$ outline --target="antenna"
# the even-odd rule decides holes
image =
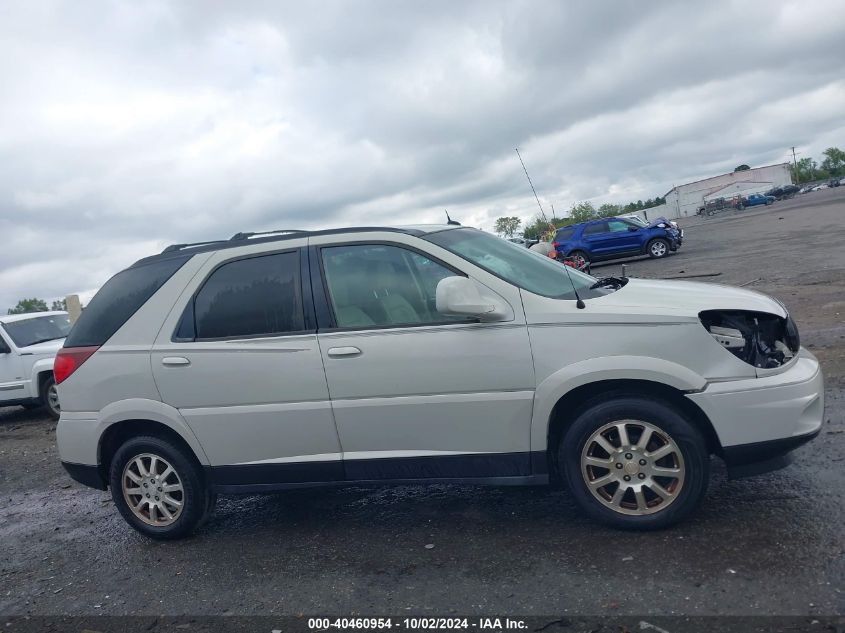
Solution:
[[[456,221],[451,219],[449,215],[447,210],[444,209],[447,219],[447,224],[450,225],[461,226],[461,224],[460,223]]]
[[[544,222],[548,223],[548,222],[536,191],[519,152],[518,148],[514,148],[519,158],[526,176],[534,194],[541,212],[542,218]],[[583,309],[587,306],[580,297],[578,293],[577,288],[571,277],[571,273],[569,270],[569,266],[564,263],[562,263],[576,298],[576,308]]]
[[[525,173],[534,195],[540,209],[542,218],[543,218],[544,222],[548,222],[543,209],[536,191],[528,173],[527,169],[517,147],[515,150],[523,167]]]

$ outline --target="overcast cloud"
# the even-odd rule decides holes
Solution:
[[[464,223],[491,230],[494,218],[504,214],[532,218],[537,208],[514,151],[519,146],[542,200],[560,212],[580,200],[623,202],[662,195],[673,185],[731,170],[740,162],[755,166],[786,161],[789,145],[816,159],[826,146],[845,146],[845,15],[840,1],[752,2],[430,2],[74,2],[25,0],[0,6],[0,312],[24,297],[56,298],[72,292],[91,293],[120,268],[173,242],[226,237],[243,230],[443,221],[443,208]]]

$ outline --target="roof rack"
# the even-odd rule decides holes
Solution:
[[[193,243],[187,243],[173,244],[168,246],[161,252],[162,254],[181,250],[187,248],[202,246],[213,244],[224,243],[227,241],[225,240],[208,240],[210,241],[205,241]]]
[[[309,233],[309,231],[289,229],[282,229],[278,230],[274,230],[259,232],[241,232],[237,233],[230,238],[230,241],[250,239],[252,237],[279,234],[300,234]]]

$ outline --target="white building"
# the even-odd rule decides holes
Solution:
[[[648,210],[650,216],[662,215],[670,219],[696,215],[704,206],[705,202],[719,198],[729,198],[739,195],[745,196],[755,193],[761,193],[778,186],[784,186],[792,183],[788,162],[741,171],[728,173],[675,187],[665,194],[666,204]]]

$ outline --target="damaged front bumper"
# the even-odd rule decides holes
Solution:
[[[786,466],[789,462],[787,453],[818,435],[822,425],[824,414],[824,392],[823,375],[817,359],[802,347],[797,356],[783,371],[763,377],[709,383],[701,392],[687,394],[688,398],[698,405],[711,421],[722,447],[721,456],[728,466],[730,476],[737,477],[761,473]]]

